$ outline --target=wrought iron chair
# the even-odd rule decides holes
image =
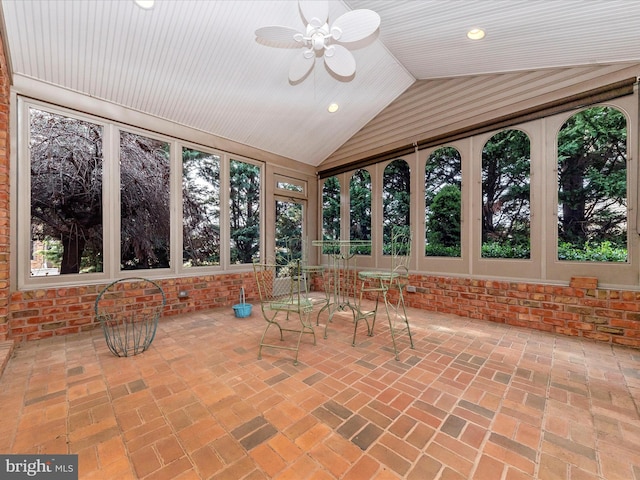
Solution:
[[[296,260],[286,265],[280,265],[265,263],[254,263],[253,267],[263,316],[267,323],[259,343],[258,359],[262,359],[262,350],[264,346],[279,349],[295,351],[294,365],[298,365],[298,354],[302,336],[307,333],[313,335],[313,344],[316,344],[315,331],[309,318],[315,304],[307,298],[302,287],[302,278],[300,262]],[[280,343],[274,343],[272,339],[267,337],[267,333],[273,326],[278,330]],[[285,343],[284,332],[289,332],[297,334],[297,338],[292,342]],[[289,321],[295,324],[295,320],[289,320],[291,313],[299,317],[299,325],[289,325]]]
[[[96,318],[100,322],[108,348],[115,356],[124,357],[138,354],[147,350],[155,337],[159,319],[166,303],[166,298],[162,288],[156,282],[140,277],[132,277],[118,280],[109,284],[101,291],[96,299],[94,307]]]
[[[354,328],[353,345],[355,345],[356,335],[359,322],[364,320],[367,326],[367,332],[369,336],[373,335],[380,297],[384,300],[385,312],[388,320],[396,360],[400,360],[396,343],[396,335],[404,333],[408,335],[410,346],[414,348],[409,322],[405,307],[403,291],[409,282],[409,264],[411,253],[412,234],[407,228],[399,227],[392,232],[390,248],[391,260],[391,266],[389,270],[371,271],[358,271],[358,278],[360,282],[359,299]],[[363,298],[375,296],[375,303],[372,310],[363,310]]]
[[[328,277],[326,269],[321,265],[310,265],[308,259],[308,253],[303,240],[299,237],[292,237],[279,241],[276,247],[276,264],[281,265],[287,265],[299,260],[300,264],[301,284],[301,288],[304,295],[308,302],[312,303],[314,308],[320,305],[323,306],[317,311],[316,322],[318,326],[320,316],[324,310],[329,309],[330,297],[330,280]],[[313,288],[316,284],[320,288]]]

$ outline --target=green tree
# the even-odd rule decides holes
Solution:
[[[323,186],[323,191],[322,198],[323,208],[322,212],[323,216],[323,239],[327,240],[340,239],[340,184],[337,177],[333,176],[326,179]]]
[[[627,186],[626,147],[627,137],[625,116],[617,109],[609,107],[592,107],[579,112],[568,119],[559,132],[558,137],[558,196],[559,210],[558,237],[559,245],[566,244],[578,249],[584,248],[589,243],[597,245],[607,241],[616,248],[626,248],[627,222]]]
[[[368,171],[364,169],[359,169],[351,177],[349,190],[350,194],[350,240],[371,240],[371,177]],[[370,255],[371,251],[370,246],[358,246],[353,248],[353,253]]]
[[[183,169],[182,186],[183,223],[183,265],[194,266],[220,265],[220,156],[192,149],[182,148]]]
[[[85,268],[101,271],[103,242],[102,193],[103,152],[102,126],[36,109],[30,109],[30,122],[31,230],[33,240],[45,241],[50,239],[61,243],[60,274],[78,273]]]
[[[461,196],[461,155],[455,147],[441,147],[433,152],[429,157],[425,166],[425,238],[426,242],[425,255],[430,256],[443,256],[458,257],[461,253],[460,226]],[[457,201],[457,205],[453,203]]]
[[[358,240],[371,240],[371,178],[369,172],[363,169],[358,169],[352,176],[350,183],[350,238]]]
[[[441,188],[434,198],[430,206],[430,210],[427,221],[427,254],[437,256],[459,256],[461,247],[460,225],[461,205],[461,193],[459,187],[452,185],[448,185]]]
[[[231,263],[251,263],[259,252],[260,244],[260,167],[249,163],[233,160],[230,163],[230,211]]]
[[[408,231],[410,227],[410,169],[408,163],[401,159],[397,159],[388,164],[385,169],[383,175],[383,237],[384,245],[390,245],[393,229],[399,227],[403,227]]]
[[[461,156],[457,149],[453,147],[441,147],[432,153],[426,163],[425,172],[425,205],[429,206],[441,188],[447,185],[461,186]]]
[[[521,257],[523,248],[527,251],[525,259],[529,257],[530,231],[530,142],[528,137],[523,131],[511,129],[496,134],[487,141],[482,152],[482,238],[483,256],[487,256],[486,251],[494,243],[500,245],[501,257]],[[506,246],[511,246],[518,254],[510,255]]]

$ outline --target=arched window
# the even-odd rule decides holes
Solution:
[[[390,245],[393,228],[402,227],[410,228],[410,169],[407,162],[400,159],[396,159],[387,165],[383,174],[383,254],[389,254],[386,247]]]
[[[530,258],[530,139],[523,131],[512,129],[497,133],[487,141],[482,152],[482,257],[501,258]]]
[[[567,120],[558,133],[558,260],[626,262],[627,258],[627,127],[625,116],[618,110],[611,107],[592,107],[577,113]]]
[[[322,240],[336,240],[340,239],[340,184],[337,177],[333,176],[326,179],[323,185],[322,202],[322,216],[323,220],[322,227]],[[330,248],[325,246],[322,253],[330,253]]]
[[[455,147],[442,147],[433,152],[428,158],[425,169],[425,256],[461,257],[461,155]]]
[[[371,240],[371,177],[368,171],[364,169],[360,169],[353,174],[350,181],[350,240]],[[370,254],[372,250],[368,247],[360,247],[353,253],[364,254]]]

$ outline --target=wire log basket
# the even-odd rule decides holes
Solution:
[[[147,350],[151,344],[155,336],[159,319],[166,303],[166,297],[162,288],[156,282],[140,277],[131,277],[115,281],[106,286],[100,293],[95,302],[95,309],[96,319],[100,322],[108,348],[115,355],[119,357],[125,357],[139,354]]]

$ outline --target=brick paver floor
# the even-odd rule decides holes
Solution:
[[[136,357],[118,358],[109,353],[100,330],[17,345],[0,381],[0,453],[77,453],[80,479],[336,479],[506,479],[640,480],[640,351],[502,325],[409,309],[415,349],[410,349],[406,336],[398,338],[400,361],[394,360],[388,326],[379,319],[373,338],[358,331],[357,346],[351,346],[352,323],[347,312],[337,314],[325,340],[321,316],[315,347],[309,335],[303,338],[297,367],[290,351],[264,348],[262,361],[257,359],[258,342],[264,326],[259,309],[255,305],[251,317],[235,319],[231,308],[162,319],[151,349]]]

